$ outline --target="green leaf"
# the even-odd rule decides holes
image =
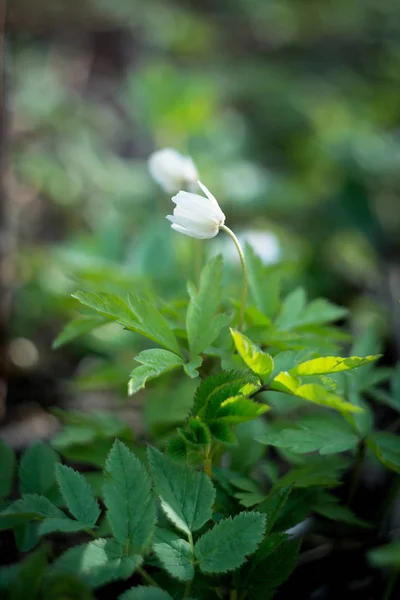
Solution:
[[[218,315],[217,319],[213,318],[221,302],[222,288],[222,268],[223,266],[222,257],[219,255],[207,263],[202,271],[200,281],[199,290],[197,291],[190,289],[190,298],[187,310],[186,321],[186,325],[189,347],[192,357],[202,353],[206,347],[210,345],[218,335],[222,327],[227,324],[226,315]]]
[[[250,570],[244,584],[250,600],[270,600],[274,595],[277,588],[288,579],[290,575],[296,566],[300,542],[299,540],[292,540],[279,544],[275,550],[267,555],[265,559],[258,563],[254,568]]]
[[[56,337],[52,344],[52,349],[57,349],[81,336],[86,334],[107,323],[107,319],[99,316],[87,317],[89,316],[81,316],[81,317],[71,320]]]
[[[176,534],[166,529],[157,528],[152,543],[152,549],[164,567],[172,577],[174,577],[181,581],[189,581],[193,579],[194,575],[194,559],[190,545],[187,541],[182,539]]]
[[[118,597],[118,600],[173,600],[172,596],[167,593],[159,588],[146,586],[138,586],[128,590]]]
[[[231,428],[231,426],[221,421],[214,420],[209,423],[209,427],[210,431],[215,438],[219,441],[225,444],[229,445],[236,446],[237,443],[237,439]]]
[[[163,374],[171,371],[183,365],[184,363],[183,359],[175,354],[166,350],[160,349],[153,349],[143,351],[136,356],[135,360],[143,365],[136,368],[131,372],[128,386],[129,396],[144,388],[147,381],[155,378]]]
[[[100,508],[98,503],[94,496],[92,489],[82,475],[68,466],[59,464],[56,467],[56,475],[59,486],[68,508],[72,515],[80,522],[88,527],[93,527],[96,523],[100,515]]]
[[[250,399],[243,396],[235,396],[223,402],[217,412],[216,416],[216,420],[225,422],[223,423],[234,425],[254,419],[263,414],[271,408],[265,404],[260,404]]]
[[[40,442],[32,445],[23,455],[20,462],[19,467],[20,490],[22,494],[34,493],[45,495],[49,492],[56,482],[55,473],[56,466],[59,461],[59,455],[49,446]]]
[[[143,559],[139,554],[126,554],[124,546],[120,545],[114,539],[103,539],[101,538],[91,542],[70,548],[55,561],[52,566],[52,570],[56,572],[76,574],[81,578],[92,588],[96,588],[119,579],[128,579],[142,563]]]
[[[15,454],[13,450],[0,439],[0,466],[1,464],[0,473],[0,499],[8,496],[11,492],[12,487],[15,464]]]
[[[223,371],[204,380],[197,389],[195,394],[193,410],[193,414],[201,417],[203,421],[207,422],[215,417],[222,402],[230,398],[242,394],[244,391],[246,394],[256,389],[259,385],[252,375],[236,371]]]
[[[150,467],[156,490],[160,498],[162,507],[166,515],[177,528],[188,534],[201,528],[212,516],[212,509],[215,499],[215,490],[211,481],[203,472],[194,471],[186,466],[175,463],[156,449],[148,446],[148,455]]]
[[[387,567],[398,569],[400,568],[400,540],[395,540],[390,543],[372,550],[368,553],[368,557],[371,563],[376,567],[382,568]]]
[[[339,396],[328,391],[320,384],[302,384],[299,380],[288,373],[283,372],[276,376],[271,385],[271,389],[293,395],[304,399],[314,403],[334,409],[342,413],[351,413],[362,412],[361,408],[344,400]]]
[[[298,322],[300,315],[306,304],[306,295],[304,289],[299,287],[289,294],[285,299],[282,305],[280,313],[275,322],[276,327],[279,329],[284,330],[293,328]]]
[[[300,454],[317,451],[322,455],[343,452],[355,448],[359,441],[357,436],[349,424],[337,415],[331,415],[319,414],[321,415],[306,416],[296,420],[292,425],[277,432],[272,431],[256,438],[259,442],[269,445],[280,447]]]
[[[282,511],[287,502],[292,491],[291,485],[286,487],[282,487],[272,490],[267,497],[259,506],[259,510],[265,513],[267,518],[266,525],[266,534],[269,534],[272,530]]]
[[[286,487],[292,485],[297,488],[305,488],[313,486],[335,486],[339,485],[341,472],[348,467],[349,461],[340,456],[321,456],[317,455],[308,458],[306,463],[292,469],[278,480],[275,487]]]
[[[203,360],[201,356],[194,356],[191,361],[183,365],[183,366],[185,372],[189,377],[193,379],[199,376],[199,373],[197,369],[202,365]]]
[[[328,519],[345,523],[349,525],[353,525],[358,527],[367,528],[371,527],[370,524],[363,520],[356,517],[356,516],[347,506],[343,506],[339,504],[335,503],[325,503],[319,504],[313,507],[313,511],[319,514]]]
[[[179,346],[173,332],[164,318],[155,306],[145,300],[138,298],[131,294],[126,302],[114,294],[106,293],[82,292],[77,292],[71,295],[78,300],[84,305],[94,310],[109,319],[116,321],[126,328],[151,339],[175,353],[180,354]]]
[[[50,517],[44,519],[39,525],[38,532],[41,536],[56,532],[67,533],[73,533],[86,530],[88,526],[79,521],[74,520],[67,517],[63,518],[58,518]]]
[[[103,488],[103,494],[107,510],[107,517],[116,540],[125,545],[129,543],[134,552],[139,552],[148,545],[153,534],[156,518],[156,508],[151,491],[150,480],[144,467],[131,451],[120,441],[116,440],[108,456],[105,468],[107,476]]]
[[[261,260],[255,253],[250,244],[246,243],[245,250],[245,256],[248,273],[249,288],[253,299],[258,309],[269,318],[273,318],[277,312],[279,307],[279,298],[281,282],[283,278],[286,274],[281,265],[275,266],[267,266],[263,264]]]
[[[1,517],[6,516],[11,517],[15,517],[19,519],[36,519],[40,520],[46,517],[52,517],[63,518],[65,517],[64,513],[50,502],[46,497],[35,494],[26,494],[20,499],[15,501],[4,510],[0,514]]]
[[[45,577],[45,573],[47,566],[47,549],[43,548],[34,552],[22,561],[18,576],[14,581],[9,593],[6,597],[10,600],[25,600],[26,597],[30,600],[38,600],[42,598],[42,591]]]
[[[179,432],[186,442],[190,444],[197,445],[205,445],[211,443],[211,435],[208,427],[197,417],[191,417],[188,421],[185,429]]]
[[[361,357],[354,357],[356,356],[345,358],[331,356],[316,358],[302,363],[291,369],[290,373],[294,376],[302,376],[319,375],[331,373],[335,373],[352,369],[368,364],[378,359],[380,355]]]
[[[274,363],[272,357],[258,349],[251,341],[251,340],[239,332],[232,329],[230,331],[236,348],[241,357],[250,369],[257,375],[264,379],[268,378],[272,372],[274,367]]]
[[[333,322],[348,316],[348,309],[335,305],[326,299],[324,298],[317,298],[308,304],[302,311],[297,321],[296,325],[297,327],[301,326],[323,324]]]
[[[195,545],[195,555],[201,570],[205,573],[223,573],[237,568],[246,561],[246,556],[250,555],[256,550],[264,535],[265,521],[265,516],[256,512],[243,512],[232,518],[224,519],[200,537]]]
[[[374,453],[380,461],[384,465],[391,470],[395,471],[396,473],[400,473],[400,437],[389,432],[377,432],[367,437],[367,445]]]

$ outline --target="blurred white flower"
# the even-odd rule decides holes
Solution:
[[[279,261],[281,254],[281,248],[277,236],[273,233],[269,231],[263,231],[250,229],[239,232],[237,236],[240,244],[244,246],[249,243],[265,265],[274,264]],[[230,242],[224,239],[212,250],[216,253],[221,253],[227,263],[234,264],[239,262],[239,256]]]
[[[225,216],[215,198],[203,184],[199,180],[198,184],[206,195],[206,197],[183,191],[181,191],[171,199],[176,205],[173,214],[166,217],[172,222],[171,227],[175,230],[188,236],[200,239],[208,239],[214,237],[218,234],[220,227],[225,223]]]
[[[166,148],[152,153],[148,160],[148,165],[149,171],[153,179],[167,192],[176,192],[183,188],[193,189],[198,179],[198,174],[196,166],[193,161],[189,156],[185,156],[170,148]]]

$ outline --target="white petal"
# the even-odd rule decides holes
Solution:
[[[202,184],[198,179],[198,184],[209,200],[210,200],[214,203],[219,207],[219,205],[216,199],[213,195],[204,184]]]
[[[209,239],[215,235],[206,235],[200,232],[196,232],[188,229],[176,223],[171,224],[171,228],[178,232],[191,237],[198,239]]]

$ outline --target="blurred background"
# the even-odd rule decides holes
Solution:
[[[47,409],[54,406],[107,408],[126,396],[126,384],[136,350],[133,335],[108,325],[59,350],[52,350],[52,341],[77,308],[69,294],[79,288],[157,293],[167,300],[176,293],[185,294],[186,278],[193,276],[188,240],[172,232],[164,216],[172,210],[171,200],[149,177],[146,158],[156,149],[168,146],[193,156],[203,180],[218,199],[231,227],[252,245],[271,269],[285,269],[288,289],[299,283],[305,286],[310,297],[321,295],[352,309],[351,333],[360,333],[373,322],[383,340],[388,366],[400,357],[400,72],[400,4],[395,0],[180,0],[51,0],[11,0],[7,6],[4,63],[4,109],[2,126],[1,285],[1,436],[19,449],[35,438],[50,438],[59,422]],[[239,268],[222,235],[204,244],[204,253],[224,252],[229,274]],[[152,420],[151,405],[145,418]]]

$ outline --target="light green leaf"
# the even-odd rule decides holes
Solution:
[[[153,534],[156,518],[156,508],[151,491],[150,480],[144,467],[131,451],[120,441],[116,440],[107,458],[105,469],[106,473],[106,479],[103,488],[103,494],[107,510],[107,517],[116,540],[125,546],[128,542],[133,552],[139,552],[148,545]]]
[[[113,294],[108,293],[76,292],[72,296],[78,300],[84,305],[92,309],[111,320],[115,320],[123,326],[128,329],[149,338],[170,350],[180,355],[179,347],[175,335],[164,318],[155,306],[145,300],[129,295],[127,302]]]
[[[213,321],[214,316],[218,308],[221,301],[222,288],[221,284],[222,276],[222,257],[219,255],[207,263],[203,269],[201,274],[199,290],[197,291],[190,287],[190,298],[187,311],[186,320],[186,325],[189,347],[192,356],[200,355],[209,344],[215,339],[226,322],[219,317],[218,321]]]
[[[46,495],[54,485],[56,480],[55,473],[56,466],[59,461],[59,455],[49,446],[39,442],[31,446],[22,456],[19,466],[19,474],[21,494],[34,493]]]
[[[352,357],[344,358],[331,356],[318,358],[313,359],[302,363],[291,369],[290,374],[294,376],[302,376],[319,375],[331,373],[335,373],[352,369],[368,364],[378,359],[381,355],[373,355],[375,356],[357,357]]]
[[[0,473],[0,499],[8,496],[11,492],[15,465],[15,454],[13,450],[6,444],[0,439],[0,466],[1,464]]]
[[[86,334],[107,323],[107,319],[100,316],[94,316],[90,317],[86,316],[82,316],[72,320],[65,326],[52,343],[52,348],[57,349],[81,336]]]
[[[302,311],[297,321],[296,325],[297,327],[301,326],[323,324],[333,322],[346,317],[348,313],[347,309],[336,305],[324,298],[317,298],[308,304]]]
[[[269,445],[280,447],[300,454],[317,451],[322,455],[341,452],[355,448],[359,440],[351,426],[337,415],[322,415],[306,416],[298,419],[290,426],[278,432],[272,431],[256,438],[260,442]]]
[[[87,525],[79,521],[73,520],[65,516],[65,518],[56,518],[52,517],[46,518],[40,524],[38,528],[38,532],[41,536],[49,534],[54,532],[71,533],[87,530]]]
[[[197,369],[202,365],[203,360],[201,356],[196,356],[192,358],[192,360],[188,363],[184,364],[183,367],[185,372],[189,377],[193,379],[199,376],[199,373]]]
[[[172,596],[171,596],[166,592],[159,588],[146,586],[138,586],[128,590],[118,597],[118,600],[173,600]]]
[[[374,549],[368,552],[368,557],[370,561],[374,566],[382,568],[387,567],[391,567],[396,569],[400,569],[400,540],[395,540],[388,544]]]
[[[257,375],[265,379],[273,372],[274,364],[272,357],[258,349],[249,339],[238,331],[231,329],[230,330],[236,348],[241,357],[250,369]]]
[[[183,365],[184,362],[182,358],[171,352],[161,349],[144,350],[135,357],[136,361],[143,365],[136,368],[131,372],[128,384],[128,394],[132,395],[141,389],[145,387],[146,382]]]
[[[271,385],[271,389],[288,393],[320,405],[329,407],[344,413],[351,413],[362,412],[361,408],[343,400],[341,397],[326,390],[322,385],[316,384],[301,384],[299,380],[288,373],[283,372],[276,376]]]
[[[148,451],[149,463],[156,490],[160,498],[163,510],[172,523],[180,530],[188,534],[201,528],[212,516],[212,507],[215,500],[215,490],[211,481],[203,472],[194,471],[185,465],[177,464],[157,450],[149,446]]]
[[[35,494],[26,494],[20,499],[15,501],[0,513],[0,516],[4,516],[15,517],[23,519],[36,519],[40,520],[46,517],[52,517],[63,518],[65,517],[64,513],[50,502],[46,497]]]
[[[176,534],[166,529],[157,528],[152,543],[152,549],[162,564],[169,574],[181,581],[189,581],[193,579],[194,575],[194,559],[190,545],[187,541],[182,539]]]
[[[260,404],[250,399],[243,396],[235,396],[221,403],[216,415],[216,420],[225,422],[223,423],[234,425],[254,419],[263,414],[271,408],[265,404]]]
[[[88,527],[93,527],[96,523],[100,515],[100,508],[91,488],[85,479],[80,473],[65,465],[58,464],[56,467],[56,473],[57,481],[68,508],[72,515],[80,522]]]
[[[223,573],[235,569],[245,562],[246,556],[250,555],[256,550],[264,535],[265,523],[265,515],[255,512],[244,512],[232,518],[224,519],[200,537],[195,545],[195,555],[201,570],[205,573]]]
[[[70,573],[78,576],[84,580],[91,588],[96,588],[119,579],[128,579],[142,563],[143,559],[139,554],[126,554],[125,547],[119,544],[114,539],[103,539],[101,538],[91,542],[70,548],[55,561],[52,566],[52,571],[59,573]]]
[[[150,302],[130,294],[128,297],[128,304],[138,321],[137,331],[143,335],[152,339],[173,352],[180,355],[180,349],[176,337],[168,323],[156,307]]]

